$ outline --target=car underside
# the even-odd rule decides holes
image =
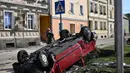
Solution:
[[[94,34],[87,28],[89,27],[82,27],[81,32],[73,36],[70,36],[68,32],[64,32],[69,30],[62,30],[63,32],[60,32],[60,39],[56,40],[56,41],[41,48],[34,52],[29,55],[28,54],[25,50],[22,50],[18,52],[17,56],[18,62],[17,62],[13,64],[13,68],[15,72],[16,73],[45,73],[43,72],[50,73],[62,73],[68,68],[74,64],[79,61],[81,61],[83,66],[85,65],[84,62],[84,57],[90,52],[95,50],[95,48],[96,40]]]

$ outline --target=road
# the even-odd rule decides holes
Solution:
[[[18,51],[23,49],[30,53],[42,47],[42,46],[32,46],[34,47],[23,48],[17,49],[15,48],[11,50],[0,50],[0,73],[13,73],[12,64],[17,61],[17,53]],[[114,44],[114,39],[112,38],[108,38],[110,39],[98,39],[96,43],[98,44],[95,44],[99,47],[102,47],[112,45]],[[43,44],[44,47],[45,44]]]
[[[96,46],[100,48],[102,48],[110,45],[114,45],[114,38],[108,38],[106,39],[98,39],[96,42]]]

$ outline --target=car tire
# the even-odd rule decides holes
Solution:
[[[22,64],[23,63],[26,61],[28,56],[29,56],[27,52],[28,51],[22,50],[18,52],[17,57],[18,62]]]
[[[90,42],[92,39],[92,34],[90,30],[87,26],[83,26],[85,27],[82,27],[80,32],[80,36],[83,36],[83,39],[86,41]]]
[[[47,69],[49,65],[48,60],[47,61],[48,64],[46,66],[45,63],[43,60],[42,55],[45,55],[47,60],[48,55],[47,57],[47,55],[45,51],[42,51],[38,53],[36,61],[36,65],[39,69],[43,71],[43,70],[47,70]]]
[[[66,29],[62,30],[60,32],[60,38],[62,41],[65,37],[66,38],[70,37],[70,34],[68,30]]]

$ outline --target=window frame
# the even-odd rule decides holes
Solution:
[[[110,5],[112,5],[112,0],[110,0]]]
[[[103,22],[100,22],[100,30],[103,30]]]
[[[112,18],[112,10],[110,10],[110,18]]]
[[[3,24],[4,22],[3,28],[4,26],[4,30],[11,30],[12,29],[14,25],[14,20],[15,22],[14,17],[14,13],[13,15],[14,11],[10,10],[4,10],[3,12],[4,16],[3,14],[3,22],[4,20]],[[12,13],[11,26],[11,28],[5,28],[5,13],[7,12]]]
[[[103,6],[103,12],[105,16],[106,14],[106,6]]]
[[[90,2],[90,12],[94,12],[93,7],[93,2]]]
[[[80,5],[80,15],[84,15],[84,12],[83,5]]]
[[[35,25],[34,21],[35,23],[34,19],[35,21],[35,13],[27,13],[27,31],[28,30],[34,30]],[[34,16],[33,17],[33,25],[32,23],[33,26],[32,27],[34,28],[30,29],[28,26],[29,26],[28,21],[29,18],[28,17],[30,15]]]
[[[104,22],[104,30],[106,30],[107,29],[106,24],[106,22]]]
[[[93,22],[96,24],[94,26],[95,28],[94,28],[96,30],[98,29],[98,21]],[[97,27],[96,26],[97,26]]]
[[[70,11],[73,15],[74,13],[74,3],[70,3]]]
[[[94,5],[95,13],[98,13],[98,4],[96,2]]]
[[[103,10],[102,7],[104,6],[100,5],[100,14],[103,14]]]

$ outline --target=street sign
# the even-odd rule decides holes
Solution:
[[[63,1],[57,1],[59,2],[55,2],[55,14],[61,14],[65,13],[65,2]]]

